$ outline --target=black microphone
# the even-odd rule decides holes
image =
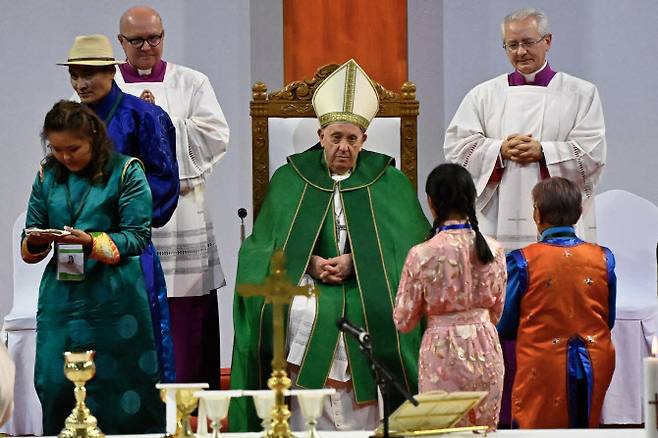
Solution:
[[[238,215],[240,219],[240,239],[241,243],[244,241],[245,237],[245,230],[244,219],[247,215],[247,210],[244,208],[239,208],[237,212]]]
[[[336,323],[338,328],[342,331],[348,333],[357,339],[361,344],[368,345],[370,342],[370,336],[368,332],[361,328],[354,325],[345,318],[338,319]]]

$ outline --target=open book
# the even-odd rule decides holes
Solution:
[[[47,234],[58,236],[65,236],[71,234],[69,231],[57,229],[43,229],[32,227],[34,228],[28,228],[24,230],[25,234],[28,235],[32,233]]]
[[[414,396],[419,403],[417,407],[406,400],[389,418],[389,436],[411,436],[432,435],[451,432],[466,431],[487,430],[488,426],[454,427],[460,420],[487,395],[487,392],[457,392],[431,391]],[[381,425],[375,432],[375,436],[383,436],[383,428]]]

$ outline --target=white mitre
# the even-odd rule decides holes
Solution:
[[[378,94],[371,80],[363,70],[352,58],[351,59],[339,67],[320,84],[313,95],[312,102],[316,115],[322,128],[332,123],[341,122],[351,123],[359,126],[364,132],[379,110],[379,99]]]

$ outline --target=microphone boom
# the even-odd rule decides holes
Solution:
[[[365,345],[370,345],[370,336],[368,332],[362,328],[356,326],[344,317],[337,320],[336,324],[340,331],[347,333],[354,337],[360,344]]]

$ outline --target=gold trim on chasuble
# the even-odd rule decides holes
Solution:
[[[328,189],[324,187],[318,186],[308,179],[306,177],[291,159],[287,162],[294,168],[300,178],[306,182],[309,185],[319,190],[327,192],[327,191],[331,191],[335,190],[335,186],[336,182],[334,181],[331,189]],[[327,170],[329,177],[331,176],[329,172],[328,167]],[[325,152],[324,147],[323,149],[323,155]],[[325,156],[325,160],[326,162],[326,158]]]
[[[318,299],[316,296],[315,309],[315,314],[312,327],[309,335],[308,340],[312,339],[316,328],[318,317]],[[333,193],[324,216],[325,220],[323,220],[320,226],[314,242],[316,242],[327,216],[328,211],[334,203]],[[339,253],[336,232],[335,214],[331,214],[334,233],[334,242],[338,255]],[[343,317],[345,312],[346,293],[344,285],[341,285],[342,293],[342,311]],[[302,360],[299,366],[300,370],[303,368],[308,352],[308,342]],[[333,352],[332,359],[335,357],[340,339],[340,332],[336,341]],[[330,366],[323,380],[325,384],[328,379],[331,372],[332,366]],[[296,382],[295,383],[299,388],[310,389]],[[308,266],[308,262],[312,254],[312,250],[307,261],[306,266]],[[336,184],[340,185],[340,182],[334,182],[334,191]],[[347,349],[347,342],[344,343]],[[348,356],[348,365],[349,363],[349,354]]]
[[[364,320],[366,326],[365,330],[369,332],[368,326],[368,322],[365,303],[359,278],[355,254],[355,249],[353,245],[351,245],[352,256],[354,269],[354,273],[356,280],[359,296],[361,303]],[[347,226],[348,240],[352,242],[347,209],[344,208]],[[345,346],[348,354],[347,355],[348,363],[351,370],[351,360],[350,362],[351,355],[349,343],[345,341]],[[359,377],[353,373],[351,376],[353,383],[353,390],[358,386],[356,381]],[[358,403],[355,395],[355,403],[358,405],[363,405],[373,402],[369,401]],[[345,303],[346,299],[344,295],[343,302],[343,316],[345,313]],[[345,205],[344,200],[341,191],[340,196],[344,207]]]
[[[308,185],[312,186],[322,191],[326,191],[326,190],[313,184],[304,177],[303,175],[292,162],[290,162],[307,184],[305,186],[296,209],[293,219],[291,222],[283,249],[284,253],[287,246],[288,240],[292,232],[293,227],[299,214],[299,211],[305,196]],[[333,203],[333,195],[325,208],[324,214],[314,238],[313,243],[317,242],[318,237],[321,231],[327,216],[329,209]],[[308,338],[309,340],[313,337],[316,325],[318,313],[318,303],[316,297],[315,311],[315,315],[312,327]],[[308,266],[315,244],[311,245],[311,246],[304,266]],[[299,366],[300,370],[303,368],[309,348],[305,348],[304,355]],[[306,271],[303,271],[297,280],[296,283],[298,285]],[[326,381],[331,370],[331,366],[324,379]],[[290,308],[289,306],[287,318],[290,320]],[[344,309],[344,298],[345,292],[343,286],[343,307]],[[305,388],[305,387],[296,382],[294,383],[301,388]],[[334,349],[334,355],[337,348],[338,340]],[[334,191],[335,189],[335,183],[334,181]]]
[[[388,272],[381,247],[381,243],[374,207],[373,209],[371,190],[368,186],[367,190],[369,202],[369,206],[371,211],[376,235],[377,245],[385,276],[388,291],[389,299],[391,303],[391,309],[395,309],[395,305],[393,297]],[[406,387],[411,388],[407,374],[405,363],[402,357],[399,337],[400,337],[399,331],[395,328],[395,334],[398,356],[405,381]]]

